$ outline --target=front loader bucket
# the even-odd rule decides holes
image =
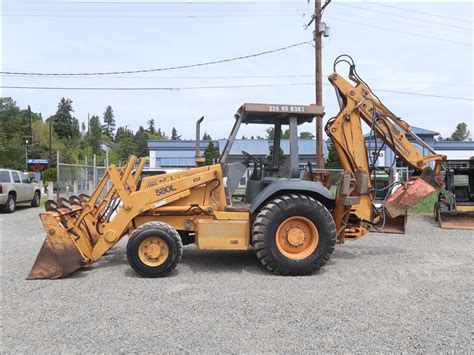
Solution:
[[[47,235],[34,264],[27,278],[28,279],[54,279],[64,277],[80,268],[85,264],[84,259],[75,244],[74,237],[65,230],[55,218],[54,212],[41,213],[40,217],[47,233]]]
[[[444,229],[453,229],[470,230],[474,230],[474,212],[453,210],[455,211],[444,211],[440,210],[438,217],[439,226]]]
[[[438,190],[439,188],[435,180],[434,170],[428,169],[423,171],[421,175],[408,179],[403,186],[399,188],[391,195],[387,199],[384,205],[385,209],[392,218],[394,218],[405,214],[408,210],[410,208],[430,195]]]

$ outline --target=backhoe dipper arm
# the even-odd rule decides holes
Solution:
[[[329,80],[336,89],[344,104],[336,119],[350,120],[354,115],[364,120],[369,126],[373,128],[375,134],[383,141],[407,164],[414,169],[421,172],[429,167],[428,162],[435,161],[434,172],[437,177],[441,177],[442,163],[447,157],[435,153],[435,151],[412,131],[409,124],[395,115],[375,96],[367,85],[354,75],[348,77],[357,85],[353,85],[338,74],[334,73],[329,76]],[[412,136],[417,142],[432,154],[423,156],[407,138],[408,134]]]
[[[326,133],[330,137],[345,171],[346,183],[339,186],[352,186],[342,190],[343,197],[337,195],[334,217],[338,230],[340,242],[344,240],[344,234],[348,234],[354,239],[366,233],[368,228],[378,223],[384,224],[384,214],[386,210],[392,218],[403,215],[413,205],[440,188],[442,163],[447,157],[435,153],[427,144],[411,131],[410,126],[404,121],[392,113],[357,75],[355,71],[355,66],[351,65],[349,78],[354,84],[345,79],[337,73],[330,74],[329,80],[336,90],[341,109],[336,117],[330,119],[326,125]],[[361,125],[361,120],[371,127],[376,139],[380,139],[389,147],[408,165],[415,170],[414,176],[421,177],[417,183],[417,177],[408,181],[405,186],[386,199],[381,213],[374,213],[375,192],[371,182],[370,175],[373,168],[370,163]],[[409,133],[417,142],[431,153],[425,156],[406,138]],[[430,161],[434,161],[434,170],[429,165]]]

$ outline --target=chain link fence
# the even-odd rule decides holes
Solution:
[[[56,190],[57,196],[68,198],[71,194],[78,195],[82,193],[89,195],[91,195],[98,183],[105,173],[107,168],[107,161],[104,161],[104,165],[97,165],[95,154],[93,160],[92,165],[88,165],[87,159],[84,164],[77,164],[61,163],[59,151],[57,154],[57,179]]]

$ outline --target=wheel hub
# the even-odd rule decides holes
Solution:
[[[303,244],[305,238],[305,234],[303,230],[298,227],[300,226],[295,226],[297,227],[293,227],[287,232],[286,237],[290,245],[297,247]]]
[[[158,237],[149,237],[142,242],[139,248],[139,258],[144,264],[148,266],[155,267],[160,265],[164,263],[168,257],[169,253],[169,249],[167,243],[162,239]]]
[[[307,218],[302,216],[292,216],[283,221],[278,228],[276,234],[276,244],[280,252],[285,256],[291,259],[298,260],[306,258],[315,251],[319,240],[319,235],[315,224]]]
[[[161,254],[161,248],[157,243],[153,243],[149,245],[146,248],[145,254],[151,259],[157,259]]]

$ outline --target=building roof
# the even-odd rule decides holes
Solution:
[[[148,140],[147,145],[149,149],[158,150],[195,150],[196,146],[196,140]],[[205,140],[200,140],[200,149],[206,149],[208,145],[209,141]],[[219,142],[214,140],[213,143],[216,147]]]
[[[434,141],[433,145],[433,149],[438,150],[464,150],[471,151],[473,156],[474,156],[474,141]]]
[[[269,144],[267,140],[254,140],[236,139],[233,144],[231,148],[230,155],[242,155],[241,151],[245,151],[252,155],[261,156],[267,156],[269,153]],[[219,152],[222,154],[225,145],[227,141],[226,139],[222,139],[218,141],[219,148]]]
[[[418,127],[412,126],[411,125],[411,129],[413,133],[421,137],[433,137],[440,134],[437,132],[433,131]],[[367,139],[370,137],[370,134],[367,134],[363,136]]]

